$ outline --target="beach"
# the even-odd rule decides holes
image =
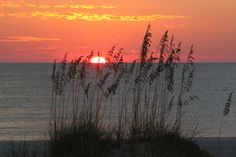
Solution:
[[[195,141],[202,149],[207,151],[212,155],[216,157],[235,157],[236,155],[236,137],[224,137],[220,138],[220,145],[218,145],[218,142],[219,138],[217,137],[203,137],[195,139]]]
[[[202,149],[208,152],[215,157],[235,157],[236,155],[236,137],[222,137],[220,140],[220,147],[218,144],[218,137],[200,137],[193,140],[199,145]],[[40,141],[35,140],[31,141],[0,141],[0,151],[1,157],[7,157],[8,153],[11,152],[12,147],[17,148],[25,146],[30,146],[30,148],[34,148],[37,147],[37,149],[42,149],[46,148],[47,144],[47,141]],[[127,147],[125,146],[123,146],[122,153],[119,154],[125,154],[126,148],[123,147]],[[140,150],[140,145],[139,148]]]

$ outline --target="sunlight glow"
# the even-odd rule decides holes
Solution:
[[[94,57],[89,61],[92,63],[106,63],[106,62],[105,58],[97,56],[95,57]]]

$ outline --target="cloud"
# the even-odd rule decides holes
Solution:
[[[96,14],[81,12],[57,12],[41,11],[38,11],[34,12],[18,12],[5,14],[5,16],[16,17],[20,18],[21,17],[38,17],[46,20],[50,18],[61,19],[63,19],[71,21],[83,20],[88,21],[130,21],[134,22],[151,21],[167,19],[171,20],[172,19],[187,19],[191,18],[188,16],[168,15],[155,14],[149,15],[140,15],[136,16],[132,15],[123,15],[103,14]]]
[[[75,9],[80,9],[78,8],[83,9],[94,9],[98,8],[105,9],[114,9],[115,7],[111,5],[85,5],[75,4],[72,4],[68,5],[60,5],[60,8],[68,8],[66,9],[70,8]],[[57,5],[53,6],[52,7],[52,8],[56,8],[59,6]]]
[[[127,55],[136,55],[140,53],[140,49],[131,49],[127,50],[124,50],[122,53],[122,54]]]
[[[8,1],[0,1],[0,8],[19,8],[20,6],[20,4],[18,4]]]
[[[166,25],[166,26],[168,29],[177,27],[174,25]]]
[[[167,30],[168,29],[179,28],[185,28],[187,26],[185,24],[177,25],[172,24],[170,25],[166,25]]]
[[[48,46],[46,47],[34,47],[35,49],[42,50],[56,50],[57,47],[53,46]]]
[[[64,4],[58,5],[60,4],[54,5],[47,5],[37,4],[27,3],[23,1],[24,2],[18,3],[14,3],[10,1],[0,1],[0,8],[28,8],[45,9],[49,8],[52,9],[57,9],[55,8],[64,9],[95,9],[99,8],[102,9],[114,9],[115,7],[111,5],[90,5],[74,4]]]
[[[0,8],[4,8],[9,9],[9,11],[0,13],[0,18],[3,17],[14,17],[21,18],[26,17],[30,18],[34,17],[38,17],[46,20],[50,18],[58,19],[62,19],[70,21],[76,21],[80,20],[89,21],[130,21],[134,22],[149,21],[153,21],[163,19],[186,19],[190,18],[189,16],[169,15],[156,14],[142,15],[131,15],[119,14],[105,13],[101,14],[97,13],[92,13],[88,11],[85,12],[85,10],[98,9],[112,9],[116,8],[115,6],[111,5],[106,5],[72,4],[58,4],[54,5],[42,4],[36,4],[28,3],[23,0],[23,1],[16,3],[14,3],[10,1],[0,1]],[[14,13],[13,10],[18,10]],[[29,9],[26,8],[30,8],[29,12]],[[11,9],[8,8],[13,8]]]
[[[40,37],[26,36],[7,36],[5,37],[0,37],[0,42],[35,42],[50,41],[58,41],[61,39],[55,38],[44,38]]]

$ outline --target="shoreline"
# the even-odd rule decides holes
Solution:
[[[235,157],[236,155],[236,137],[221,137],[220,140],[220,144],[218,144],[219,142],[219,138],[217,137],[199,137],[193,140],[196,144],[200,146],[201,149],[205,150],[211,154],[212,155],[216,157]]]

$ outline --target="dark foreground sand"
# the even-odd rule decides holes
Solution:
[[[236,157],[236,137],[225,137],[221,138],[220,143],[220,147],[218,144],[218,138],[216,137],[199,137],[201,138],[196,138],[194,141],[203,149],[207,151],[211,154],[216,157]],[[13,143],[9,141],[0,141],[0,156],[3,157],[7,156],[8,152],[12,149],[12,145],[13,146],[16,148],[24,145],[24,142],[20,141],[15,141],[13,145]],[[25,144],[27,146],[31,145],[29,146],[35,147],[39,149],[41,148],[42,150],[46,145],[46,141],[26,141]]]

